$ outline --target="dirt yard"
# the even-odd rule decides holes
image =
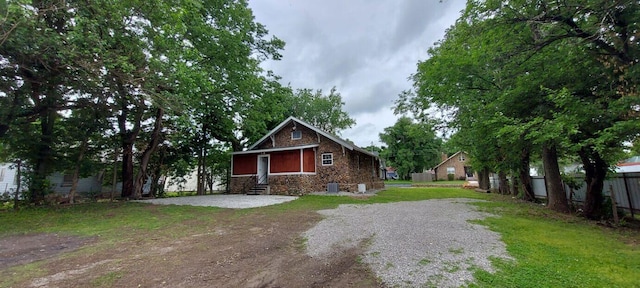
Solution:
[[[363,247],[357,247],[325,259],[315,259],[305,254],[304,241],[300,235],[321,220],[321,216],[315,212],[299,212],[273,215],[258,213],[251,213],[235,218],[232,210],[216,216],[220,220],[207,228],[205,233],[189,234],[190,227],[201,224],[197,221],[182,224],[187,236],[176,237],[165,233],[140,233],[123,243],[108,243],[99,237],[82,238],[51,234],[16,236],[0,239],[0,278],[13,280],[12,287],[381,287],[380,282],[360,259]],[[23,277],[14,267],[35,261],[43,261],[37,268],[39,277]]]

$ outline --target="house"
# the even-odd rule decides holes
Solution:
[[[375,154],[360,148],[350,143],[294,117],[289,117],[268,133],[245,151],[232,153],[230,193],[249,193],[252,188],[261,187],[262,193],[288,195],[300,195],[323,191],[335,192],[339,191],[354,192],[373,189],[380,189],[384,187],[383,177],[379,157]]]
[[[17,176],[17,169],[14,164],[8,163],[0,163],[0,195],[5,194],[13,194],[17,188],[18,181]],[[71,173],[64,173],[56,172],[47,177],[51,190],[55,193],[61,195],[68,195],[71,189],[73,176]],[[102,186],[102,179],[101,175],[88,176],[90,177],[79,178],[76,190],[78,194],[97,194],[101,192]],[[26,191],[28,186],[23,184],[21,188],[22,191]]]
[[[615,168],[616,173],[635,173],[640,172],[640,156],[636,156],[629,158],[617,164]]]
[[[475,177],[472,168],[468,164],[469,158],[467,152],[459,151],[448,158],[446,154],[442,154],[442,162],[435,166],[433,169],[435,173],[435,180],[447,180],[449,179],[448,175],[452,174],[454,180],[466,180]]]

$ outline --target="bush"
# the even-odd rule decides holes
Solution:
[[[448,181],[453,181],[455,179],[455,175],[453,174],[447,174],[447,177]]]

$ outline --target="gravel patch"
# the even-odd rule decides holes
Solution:
[[[336,209],[319,211],[327,217],[302,235],[307,238],[307,252],[310,256],[322,258],[349,248],[364,244],[366,252],[362,259],[387,286],[398,287],[432,286],[437,287],[458,287],[473,281],[473,269],[478,268],[490,272],[494,271],[489,259],[491,257],[510,259],[498,233],[493,232],[480,225],[469,223],[469,220],[484,218],[491,215],[479,212],[466,203],[479,200],[459,199],[444,199],[423,201],[365,205],[341,205]]]
[[[195,196],[177,197],[141,200],[133,201],[138,202],[165,205],[180,205],[203,206],[207,206],[239,209],[260,207],[278,204],[293,201],[299,197],[293,196],[269,195],[247,195],[235,194],[233,195],[207,195]]]

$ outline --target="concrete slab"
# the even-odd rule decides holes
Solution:
[[[226,208],[240,209],[260,207],[278,204],[293,201],[299,197],[293,196],[269,195],[242,195],[238,194],[228,195],[222,195],[207,195],[195,196],[177,197],[142,200],[133,201],[135,202],[148,203],[162,205],[180,205],[203,206]]]

